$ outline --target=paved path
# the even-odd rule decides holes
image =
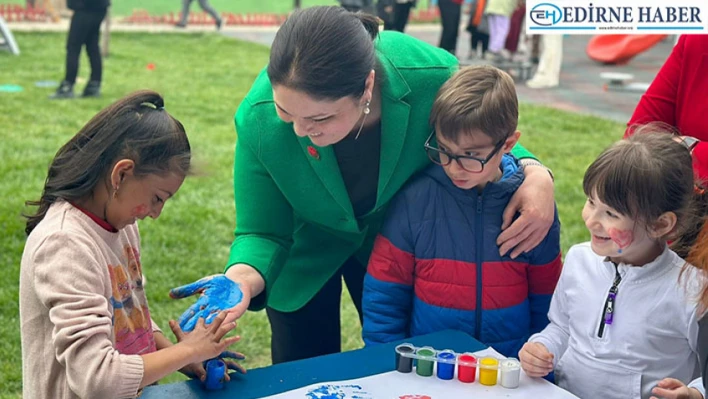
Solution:
[[[568,111],[594,115],[622,122],[628,121],[641,95],[640,93],[608,91],[603,90],[604,81],[599,77],[601,72],[624,72],[633,74],[636,81],[650,83],[671,51],[673,40],[665,40],[646,52],[639,55],[626,66],[604,66],[590,60],[585,54],[585,48],[591,36],[576,35],[564,37],[564,56],[560,87],[552,89],[531,90],[522,84],[517,85],[518,94],[521,101],[544,105]],[[225,27],[220,33],[226,36],[270,46],[278,28],[272,27],[239,26],[240,27]],[[191,26],[187,29],[176,29],[169,25],[135,25],[114,23],[112,31],[136,31],[173,33],[214,32],[213,26]],[[407,33],[432,44],[437,44],[440,33],[439,25],[409,25]],[[48,31],[65,31],[69,28],[67,20],[56,24],[44,24],[14,23],[9,25],[15,31],[39,30]],[[463,60],[467,55],[468,34],[461,30],[458,46],[458,52]]]

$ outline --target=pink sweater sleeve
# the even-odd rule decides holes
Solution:
[[[38,298],[49,311],[49,317],[53,327],[51,338],[54,354],[58,362],[65,368],[68,385],[79,397],[102,398],[136,397],[143,375],[143,361],[140,355],[122,355],[115,350],[112,341],[112,317],[104,291],[107,283],[110,287],[110,277],[106,269],[97,258],[99,252],[92,242],[64,232],[54,234],[39,245],[34,255],[34,284]]]

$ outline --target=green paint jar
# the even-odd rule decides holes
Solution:
[[[433,348],[429,347],[419,348],[416,352],[417,364],[416,368],[416,372],[418,375],[427,377],[432,376],[435,360],[435,356],[436,352]]]

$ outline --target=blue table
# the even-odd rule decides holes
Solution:
[[[345,380],[364,377],[395,370],[395,346],[405,341],[393,343],[373,346],[353,351],[323,356],[250,370],[245,376],[231,374],[232,380],[226,384],[222,391],[204,391],[199,381],[189,381],[146,388],[140,399],[174,399],[181,398],[238,399],[259,398],[280,393],[321,382]],[[440,332],[404,340],[418,346],[431,346],[437,349],[451,349],[457,352],[472,352],[481,350],[487,347],[467,334],[453,330],[447,330]]]

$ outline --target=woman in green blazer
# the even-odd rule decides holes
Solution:
[[[340,351],[340,286],[343,277],[361,318],[361,301],[363,278],[373,242],[386,212],[387,204],[409,178],[429,164],[423,145],[431,130],[427,120],[438,89],[458,67],[457,59],[447,52],[397,32],[379,32],[377,19],[369,15],[350,13],[339,7],[314,7],[294,12],[277,32],[271,51],[269,66],[260,74],[238,109],[235,118],[238,140],[235,153],[234,184],[236,209],[236,231],[225,275],[239,286],[244,295],[239,305],[230,310],[237,319],[247,308],[257,310],[266,307],[272,330],[272,354],[274,363],[306,358]],[[506,230],[499,239],[500,250],[517,255],[536,246],[545,235],[554,217],[553,184],[548,171],[520,146],[513,153],[519,158],[528,158],[527,178],[505,213]],[[226,279],[221,275],[198,286],[197,292],[203,292],[203,305],[218,301],[207,297]],[[173,296],[185,296],[183,291]]]

